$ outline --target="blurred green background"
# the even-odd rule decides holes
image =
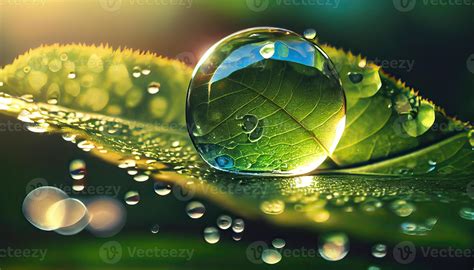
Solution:
[[[308,28],[316,28],[320,41],[366,56],[382,65],[386,71],[403,80],[447,111],[465,121],[474,119],[474,56],[474,5],[437,5],[418,0],[412,10],[402,12],[396,1],[351,0],[289,1],[249,0],[177,0],[173,1],[145,0],[0,0],[0,67],[9,63],[18,55],[43,44],[62,43],[109,44],[115,48],[125,47],[149,51],[172,58],[176,58],[193,65],[212,44],[235,31],[254,26],[273,26],[286,28],[301,33]],[[67,184],[69,160],[82,157],[88,163],[88,184],[120,187],[119,200],[128,189],[137,187],[124,171],[89,156],[56,136],[43,136],[21,131],[0,133],[0,169],[4,185],[0,192],[0,247],[14,247],[47,248],[49,253],[44,263],[31,258],[0,258],[0,269],[46,268],[51,269],[212,269],[270,268],[268,266],[251,264],[245,257],[245,251],[249,243],[256,240],[270,240],[276,237],[283,237],[296,246],[306,245],[314,248],[318,236],[302,229],[290,228],[279,228],[261,221],[247,221],[249,229],[241,243],[232,242],[230,235],[223,235],[220,245],[206,245],[202,239],[202,228],[215,222],[215,218],[226,211],[205,200],[207,208],[206,219],[190,221],[184,211],[186,203],[171,196],[157,198],[149,184],[140,186],[144,198],[138,207],[127,207],[127,222],[122,233],[113,238],[124,245],[143,247],[157,245],[168,248],[175,247],[196,250],[192,261],[176,258],[149,259],[124,258],[119,264],[107,265],[97,256],[99,247],[109,239],[97,239],[86,232],[72,237],[64,237],[36,229],[25,220],[21,212],[21,204],[26,193],[27,183],[33,178],[44,177],[51,185]],[[354,238],[348,258],[332,264],[319,258],[300,258],[284,261],[272,268],[367,269],[372,263],[384,269],[408,268],[388,260],[380,261],[368,256],[372,242]],[[448,260],[421,261],[410,265],[409,268],[451,267],[455,264],[463,269],[463,262]],[[157,235],[149,234],[149,228],[156,223],[160,224],[162,232]],[[11,119],[1,118],[2,123],[11,123]],[[472,262],[465,264],[467,269],[472,269]]]

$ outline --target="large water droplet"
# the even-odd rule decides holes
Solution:
[[[204,215],[205,211],[206,210],[204,205],[202,203],[195,201],[191,201],[193,202],[188,203],[186,207],[186,212],[190,218],[194,219],[198,219],[202,217]]]
[[[401,217],[406,217],[412,214],[415,210],[416,209],[414,205],[404,200],[396,200],[391,203],[390,207],[394,213]]]
[[[210,49],[199,62],[195,69],[188,91],[187,114],[187,125],[190,136],[200,155],[208,164],[217,169],[234,173],[272,175],[292,175],[303,174],[318,168],[335,149],[342,135],[345,125],[345,96],[336,69],[325,52],[313,42],[291,31],[275,28],[253,28],[236,33],[223,39]],[[292,136],[298,134],[302,125],[316,126],[322,114],[332,121],[325,121],[320,129],[315,130],[315,134],[303,134],[297,136],[308,139],[299,148],[289,144],[278,144],[279,152],[275,152],[274,144],[269,141],[279,136]],[[319,99],[324,97],[332,99],[325,101],[332,108],[315,106]],[[271,162],[265,157],[275,156],[280,162]],[[292,157],[304,156],[306,158],[296,159]],[[309,138],[316,136],[320,141]],[[260,158],[256,158],[257,152]]]
[[[213,244],[217,243],[220,239],[220,234],[217,228],[213,227],[206,227],[204,230],[204,238],[207,243]]]
[[[337,261],[342,259],[348,254],[349,250],[349,240],[347,236],[343,233],[332,233],[321,236],[319,240],[318,250],[321,256],[325,259],[329,261]]]

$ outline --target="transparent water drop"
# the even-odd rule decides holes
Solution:
[[[285,247],[286,243],[284,239],[278,238],[277,238],[272,241],[272,246],[275,248],[280,249],[284,247]]]
[[[201,203],[197,201],[193,201],[189,203],[188,203],[186,207],[186,212],[190,218],[194,219],[198,219],[202,217],[204,215],[205,211],[206,210],[204,205]]]
[[[188,91],[188,101],[186,105],[188,132],[201,157],[211,166],[218,170],[242,174],[275,175],[297,175],[306,173],[315,169],[327,159],[328,155],[334,151],[342,135],[345,125],[345,96],[336,69],[324,51],[314,43],[295,33],[285,29],[271,28],[252,28],[234,34],[223,39],[206,52],[196,67]],[[286,134],[295,130],[295,120],[287,119],[288,125],[279,125],[277,129],[274,124],[280,116],[278,111],[270,115],[260,115],[259,111],[263,112],[281,108],[289,109],[290,115],[301,113],[301,117],[317,121],[318,110],[311,112],[311,106],[303,108],[297,104],[305,104],[321,94],[318,89],[322,89],[322,94],[332,96],[331,104],[341,105],[332,114],[330,124],[325,124],[324,134],[318,134],[324,142],[306,147],[293,147],[289,145],[279,146],[282,162],[269,162],[264,158],[255,158],[256,146],[261,156],[275,156],[275,150],[269,140],[282,133]],[[282,81],[281,88],[276,84],[271,86],[264,94],[275,101],[275,105],[267,102],[260,103],[254,91],[247,91],[240,84],[255,86],[257,92],[264,90],[268,77],[272,77],[272,82]],[[241,101],[254,98],[255,107],[241,106]],[[222,140],[223,134],[232,139],[233,144],[229,147],[230,140]],[[289,157],[303,155],[308,158],[295,160]],[[297,95],[292,97],[293,103],[286,105],[292,92]],[[257,116],[265,119],[265,125],[256,119]],[[247,134],[246,138],[238,135],[242,130]],[[303,84],[294,78],[302,78]],[[256,144],[249,148],[249,142]],[[243,74],[252,74],[250,77]]]
[[[132,76],[135,78],[139,78],[141,75],[141,71],[140,67],[136,66],[135,66],[132,71]]]
[[[125,195],[124,197],[126,204],[130,205],[134,205],[138,204],[140,200],[140,196],[138,192],[136,191],[128,191]]]
[[[80,181],[74,181],[72,188],[74,191],[79,192],[83,191],[85,189],[85,185],[83,181],[79,180]]]
[[[147,89],[149,94],[153,94],[151,95],[157,94],[160,90],[160,85],[161,87],[160,83],[154,82],[153,82],[149,84]]]
[[[410,222],[406,222],[401,224],[401,229],[404,234],[408,235],[412,235],[423,236],[428,234],[433,228],[437,222],[437,218],[430,218],[426,220],[426,221],[418,223]]]
[[[160,230],[160,226],[157,224],[156,224],[152,226],[151,231],[152,234],[157,234],[159,231]]]
[[[163,182],[155,182],[154,185],[154,189],[155,193],[161,196],[165,196],[171,193],[172,189],[171,185]]]
[[[311,28],[310,29],[306,29],[303,34],[306,39],[312,40],[316,38],[317,34],[316,30]]]
[[[261,203],[260,208],[263,213],[270,215],[278,215],[284,212],[285,208],[285,202],[284,202],[281,200],[271,200],[269,201],[265,201]]]
[[[84,179],[86,172],[86,164],[83,160],[77,159],[72,161],[71,161],[69,165],[69,171],[71,178],[75,180],[79,180]]]
[[[204,230],[204,238],[207,243],[214,244],[220,241],[220,234],[218,229],[214,227],[206,227]]]
[[[141,71],[143,75],[147,76],[148,75],[151,73],[151,70],[147,68],[146,68]]]
[[[275,43],[269,43],[265,45],[260,49],[260,54],[264,59],[268,59],[272,57],[275,53]]]
[[[76,77],[76,73],[72,71],[67,75],[68,80],[69,79],[75,79]]]
[[[230,216],[226,215],[222,215],[217,218],[217,225],[220,229],[225,230],[229,228],[232,224],[232,218]]]
[[[245,133],[250,133],[254,131],[257,126],[259,121],[258,118],[254,115],[244,115],[242,119],[242,129],[243,129]]]
[[[220,168],[227,169],[231,168],[234,166],[234,162],[233,158],[227,155],[224,155],[216,157],[215,161],[216,165]]]
[[[377,244],[372,247],[372,255],[377,258],[382,258],[386,256],[387,252],[387,246],[383,244]]]
[[[240,241],[242,238],[242,234],[234,234],[232,237],[234,241]]]
[[[470,208],[466,207],[467,208],[462,208],[459,210],[459,214],[461,218],[468,220],[474,220],[474,208]]]
[[[280,262],[282,258],[281,254],[276,250],[272,249],[264,249],[262,253],[262,261],[270,265],[276,264]]]
[[[55,232],[62,235],[73,235],[77,234],[87,227],[90,221],[90,217],[88,211],[86,207],[80,200],[72,198],[68,198],[57,202],[47,209],[46,214],[51,219],[56,219],[61,220],[61,224],[60,228],[56,229]]]
[[[361,73],[351,72],[349,73],[348,74],[349,78],[352,83],[357,84],[361,82],[362,82],[363,78],[363,75]]]
[[[320,255],[325,259],[329,261],[338,261],[344,258],[348,254],[349,250],[349,240],[346,234],[342,233],[330,233],[324,235],[320,237],[318,244],[318,250]]]
[[[233,222],[232,227],[232,229],[235,233],[239,233],[243,232],[245,228],[245,224],[244,220],[240,219],[235,219]]]
[[[406,217],[411,215],[416,209],[416,208],[413,204],[408,202],[404,200],[394,200],[390,205],[391,210],[396,214],[401,217]]]
[[[144,182],[148,180],[149,180],[150,176],[149,178],[149,175],[143,174],[139,174],[135,176],[134,175],[134,180],[138,182]]]

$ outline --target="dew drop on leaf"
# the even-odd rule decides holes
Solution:
[[[157,94],[160,90],[160,84],[161,83],[153,82],[149,84],[147,89],[148,93],[154,95],[152,94]]]
[[[152,226],[151,231],[152,234],[157,234],[159,231],[160,230],[160,226],[157,224],[156,224]]]
[[[240,219],[235,219],[233,222],[232,226],[232,230],[236,233],[240,233],[244,231],[245,227],[245,225],[244,220]]]
[[[155,193],[161,196],[165,196],[169,194],[172,190],[172,189],[171,185],[163,182],[155,182],[154,185],[154,189]]]
[[[236,173],[266,175],[297,175],[313,171],[333,153],[344,131],[346,106],[344,92],[335,68],[325,52],[317,45],[302,36],[288,30],[276,28],[252,28],[231,35],[218,42],[207,51],[196,67],[188,91],[186,114],[187,125],[190,136],[200,155],[209,165],[219,170]]]
[[[306,29],[303,34],[306,39],[311,40],[315,39],[317,35],[317,33],[315,29],[309,28],[311,29]]]
[[[356,73],[350,72],[348,75],[351,82],[355,84],[362,82],[363,78],[363,75],[359,73]]]

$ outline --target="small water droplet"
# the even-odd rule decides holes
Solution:
[[[387,246],[383,244],[377,244],[372,247],[372,255],[377,258],[382,258],[386,256],[387,252]]]
[[[257,117],[254,115],[246,115],[242,117],[242,129],[243,129],[245,133],[250,133],[254,131],[257,126],[259,121]]]
[[[140,196],[138,192],[136,191],[130,191],[126,193],[124,197],[126,204],[130,205],[134,205],[138,204],[140,200]]]
[[[242,238],[242,234],[235,234],[232,236],[233,240],[238,241],[240,241]]]
[[[461,208],[459,212],[460,217],[467,220],[474,220],[474,208],[469,208],[465,207],[467,208]]]
[[[154,225],[153,225],[151,229],[151,233],[156,234],[159,232],[160,228],[161,227],[157,224],[156,224]]]
[[[280,238],[277,238],[272,241],[272,243],[273,247],[279,249],[284,248],[286,244],[285,240]]]
[[[346,234],[342,233],[329,233],[331,234],[326,234],[320,237],[319,241],[318,250],[321,256],[325,259],[329,261],[337,261],[342,259],[348,254],[349,250],[349,240]]]
[[[160,90],[160,85],[161,87],[160,83],[154,82],[153,82],[149,84],[147,89],[149,94],[157,94]]]
[[[69,166],[69,170],[71,178],[75,180],[79,180],[84,179],[86,172],[86,164],[83,160],[77,159],[72,161],[71,162]]]
[[[353,72],[349,72],[348,74],[349,78],[352,83],[357,84],[361,82],[362,82],[363,79],[363,75],[361,73]]]
[[[143,174],[139,174],[135,176],[134,175],[134,180],[138,182],[144,182],[148,180],[149,179],[149,175]]]
[[[275,43],[272,42],[265,45],[260,49],[260,53],[262,57],[266,59],[270,59],[274,55],[275,51]]]
[[[306,29],[303,34],[306,39],[311,40],[315,39],[317,35],[317,33],[315,29],[309,28],[311,29]]]
[[[217,243],[220,239],[220,234],[217,228],[213,227],[206,227],[204,230],[204,238],[207,243],[213,244]]]
[[[172,189],[171,185],[163,182],[155,182],[154,185],[154,189],[155,193],[161,196],[165,196],[169,194],[172,190]]]
[[[220,229],[224,230],[229,229],[232,223],[232,218],[230,216],[226,215],[222,215],[217,218],[217,225]]]
[[[85,187],[84,183],[82,182],[84,181],[74,181],[73,186],[72,184],[72,189],[77,192],[83,191]]]
[[[140,67],[136,66],[135,66],[132,71],[132,76],[135,78],[139,78],[141,75],[141,71]]]
[[[147,68],[146,68],[141,71],[143,75],[147,76],[148,75],[151,73],[151,70]]]
[[[31,67],[29,66],[25,66],[23,69],[24,73],[29,73],[31,71]]]
[[[235,219],[233,222],[232,226],[232,230],[236,233],[240,233],[244,231],[245,227],[245,225],[244,220],[240,219]]]
[[[193,202],[188,203],[186,207],[186,212],[190,218],[194,219],[198,219],[202,217],[204,215],[205,211],[206,210],[204,205],[202,203],[195,201],[191,201]]]
[[[433,160],[429,160],[428,163],[430,166],[436,166],[437,164],[437,162]]]
[[[72,71],[67,75],[68,80],[69,79],[75,79],[76,77],[76,73]]]
[[[233,167],[234,165],[234,161],[230,156],[226,155],[222,155],[215,158],[216,164],[221,168],[228,169]]]
[[[415,210],[416,209],[414,205],[404,200],[395,200],[397,201],[393,201],[390,205],[391,210],[397,215],[401,217],[406,217],[412,214]]]
[[[282,258],[281,254],[276,250],[272,249],[264,249],[262,253],[262,260],[267,264],[271,265],[276,264],[280,262]]]

